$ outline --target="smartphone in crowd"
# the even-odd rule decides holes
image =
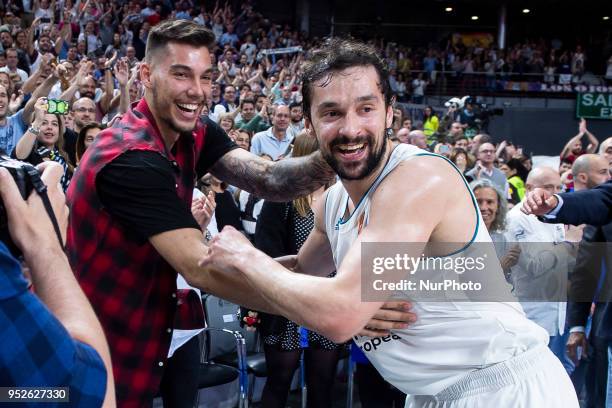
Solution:
[[[47,113],[51,114],[55,114],[66,115],[69,111],[69,104],[67,101],[59,99],[47,99]]]
[[[450,147],[448,145],[444,144],[440,146],[439,153],[442,154],[448,154],[450,151]]]

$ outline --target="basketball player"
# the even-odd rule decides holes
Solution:
[[[373,49],[363,44],[334,39],[315,53],[304,67],[302,91],[307,130],[318,139],[321,152],[340,179],[314,207],[315,228],[297,256],[279,263],[257,250],[236,230],[227,228],[214,239],[209,252],[200,264],[234,277],[243,276],[267,302],[272,310],[336,341],[345,341],[353,337],[385,379],[408,395],[406,407],[579,407],[573,386],[561,364],[546,346],[549,334],[527,319],[517,303],[489,302],[421,302],[414,305],[417,321],[407,328],[394,330],[391,336],[372,338],[355,335],[382,303],[361,301],[361,243],[383,242],[434,243],[463,242],[466,248],[475,243],[491,243],[475,200],[460,172],[445,159],[409,145],[401,144],[393,149],[387,136],[393,120],[392,97],[386,68]],[[338,276],[329,279],[324,277],[335,268]]]

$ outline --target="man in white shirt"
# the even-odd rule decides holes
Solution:
[[[0,72],[14,73],[18,74],[22,83],[28,79],[28,74],[24,71],[17,67],[18,61],[18,51],[14,48],[10,48],[6,50],[6,66],[1,68],[0,67]]]
[[[494,167],[494,163],[496,150],[493,144],[487,142],[481,144],[478,148],[477,158],[478,162],[474,168],[466,173],[466,176],[470,176],[475,180],[481,178],[487,178],[501,190],[504,194],[508,194],[509,190],[508,182],[504,173],[498,169]]]
[[[285,157],[290,145],[293,140],[293,136],[288,130],[290,119],[289,107],[285,105],[277,105],[274,110],[272,121],[272,125],[268,130],[255,134],[251,142],[251,152],[259,156],[265,154],[271,157],[275,161]]]
[[[518,298],[528,318],[548,331],[550,338],[549,347],[560,360],[570,375],[575,366],[566,354],[565,345],[569,332],[565,330],[566,310],[566,302],[555,301],[557,297],[554,293],[561,293],[567,281],[567,275],[573,266],[574,246],[567,241],[578,242],[582,232],[573,226],[566,232],[564,224],[542,224],[535,215],[525,215],[521,210],[521,206],[517,205],[507,214],[507,241],[520,244],[521,252],[517,265],[511,268],[511,281],[514,287],[514,293]],[[549,167],[540,167],[531,171],[526,181],[526,188],[528,192],[536,188],[548,189],[552,194],[560,192],[561,182],[558,172]]]

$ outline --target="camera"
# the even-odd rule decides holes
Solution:
[[[12,176],[24,200],[26,199],[40,182],[43,186],[38,170],[31,164],[12,159],[3,152],[0,152],[0,166],[8,170]],[[8,220],[5,206],[0,198],[0,239],[7,247],[16,258],[21,255],[19,250],[11,239],[8,227]]]
[[[488,127],[491,117],[496,116],[501,116],[505,113],[503,108],[491,108],[488,104],[479,102],[474,100],[473,104],[475,109],[475,121],[478,127],[483,131],[488,131]]]
[[[505,113],[503,108],[491,108],[488,104],[481,102],[478,98],[467,95],[461,98],[455,97],[446,102],[444,106],[456,108],[456,110],[466,108],[466,112],[464,120],[462,123],[468,123],[468,128],[465,133],[470,137],[481,131],[488,131],[488,126],[492,116],[501,116]],[[468,117],[467,111],[471,112]],[[462,115],[461,111],[458,115]]]

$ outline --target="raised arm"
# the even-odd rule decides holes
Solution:
[[[108,112],[113,96],[114,86],[113,76],[111,71],[113,63],[117,57],[117,52],[115,52],[112,58],[105,62],[105,73],[104,71],[105,80],[103,93],[100,99],[99,105],[103,115]]]
[[[591,154],[596,152],[599,145],[599,142],[595,136],[588,130],[586,120],[582,119],[584,123],[584,132],[587,136],[589,141],[589,143],[586,149],[586,152]]]
[[[573,145],[580,141],[583,135],[587,132],[586,126],[586,122],[584,119],[580,119],[579,128],[578,133],[567,142],[562,151],[560,155],[562,159],[566,157],[570,154]]]
[[[114,68],[115,77],[116,77],[119,83],[119,113],[125,113],[129,110],[130,100],[129,89],[128,85],[129,79],[129,68],[126,59],[122,59],[117,62]]]
[[[82,64],[77,73],[73,78],[69,87],[61,94],[60,99],[68,101],[72,103],[81,81],[87,76],[91,69],[93,62],[89,61],[80,63]]]
[[[335,174],[322,157],[320,153],[316,152],[308,156],[296,158],[290,158],[275,162],[265,160],[243,149],[235,149],[225,154],[212,168],[210,172],[222,181],[270,201],[289,201],[297,197],[304,196],[314,191],[334,178]]]

